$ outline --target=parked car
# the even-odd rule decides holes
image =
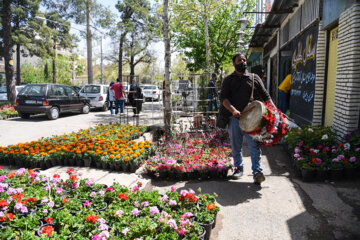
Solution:
[[[90,109],[90,101],[84,97],[80,96],[78,94],[73,86],[58,84],[42,83],[44,84],[32,84],[26,85],[17,97],[15,109],[18,113],[21,118],[27,119],[33,114],[45,113],[49,119],[54,120],[59,117],[60,113],[67,112],[80,112],[85,114],[89,113]]]
[[[108,106],[106,102],[107,93],[110,86],[106,85],[94,84],[88,84],[83,87],[80,91],[80,96],[87,97],[90,101],[90,106],[93,108],[100,108],[104,111],[108,111]]]
[[[8,101],[7,96],[7,90],[6,86],[2,86],[1,88],[0,86],[0,101]],[[25,87],[25,85],[21,85],[19,86],[15,86],[16,93],[16,97],[20,91]]]
[[[140,87],[142,90],[143,95],[145,100],[150,100],[150,101],[154,100],[159,101],[162,99],[162,92],[157,86],[148,84],[142,84],[144,85],[140,85]]]

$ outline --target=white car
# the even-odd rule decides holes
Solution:
[[[149,100],[151,101],[155,100],[156,101],[160,101],[162,98],[162,92],[157,86],[148,84],[142,84],[144,85],[140,85],[140,87],[142,90],[143,95],[145,100]]]
[[[7,96],[7,91],[6,86],[2,86],[1,88],[0,86],[0,101],[8,101]],[[20,85],[22,86],[15,86],[16,93],[16,97],[20,91],[26,86],[24,85]]]
[[[79,93],[80,95],[81,96],[88,98],[90,101],[90,106],[93,108],[100,108],[104,111],[108,111],[108,105],[106,104],[106,100],[107,94],[109,87],[108,85],[93,84],[90,84],[83,86]]]

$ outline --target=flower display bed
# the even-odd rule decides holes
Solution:
[[[113,124],[107,125],[100,125],[68,134],[47,138],[43,138],[35,141],[0,147],[0,161],[5,164],[16,165],[20,167],[37,168],[45,169],[58,165],[83,166],[97,166],[95,167],[121,171],[134,172],[143,161],[147,159],[152,150],[152,142],[147,141],[135,143],[132,139],[137,138],[146,131],[147,127]]]
[[[329,128],[320,126],[303,126],[302,128],[294,129],[287,134],[285,138],[285,143],[288,145],[289,151],[292,155],[294,170],[296,175],[302,178],[302,180],[308,182],[316,180],[321,181],[327,180],[336,181],[343,179],[353,179],[359,177],[360,173],[360,133],[356,131],[346,137],[346,142],[340,143],[336,141],[336,133]]]
[[[204,194],[194,195],[193,191],[181,190],[179,194],[173,186],[163,196],[156,191],[149,192],[141,190],[142,183],[138,182],[133,188],[128,188],[115,183],[111,186],[95,184],[93,179],[81,179],[81,173],[76,174],[73,169],[68,169],[69,179],[62,179],[56,174],[52,177],[45,177],[32,170],[21,169],[10,173],[0,170],[0,235],[2,239],[136,239],[141,240],[164,239],[209,239],[212,227],[214,227],[219,207],[215,205],[215,195]]]
[[[205,180],[211,178],[225,178],[229,169],[232,165],[230,157],[231,155],[231,150],[225,139],[227,139],[226,134],[222,131],[212,131],[214,132],[196,133],[179,133],[174,135],[172,141],[159,143],[155,149],[155,156],[147,160],[144,165],[148,175],[153,178],[167,178],[180,180],[197,179]]]
[[[4,102],[6,103],[0,103],[0,120],[5,119],[16,117],[18,116],[18,112],[14,109],[14,105],[13,105],[10,103]]]

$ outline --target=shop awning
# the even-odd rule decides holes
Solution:
[[[274,0],[272,7],[265,20],[262,24],[257,24],[254,32],[250,41],[249,47],[264,47],[264,44],[269,41],[269,39],[273,34],[280,26],[282,22],[287,16],[287,15],[293,11],[293,8],[298,6],[298,0]]]

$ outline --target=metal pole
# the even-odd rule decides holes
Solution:
[[[102,35],[101,38],[101,84],[104,84],[103,75],[103,57],[102,42]]]

